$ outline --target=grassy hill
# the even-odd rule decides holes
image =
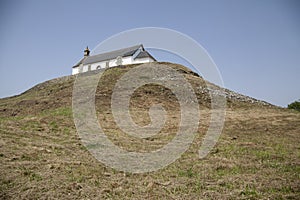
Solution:
[[[279,108],[267,103],[226,90],[227,102],[226,119],[224,128],[218,143],[207,157],[201,160],[198,157],[198,150],[204,135],[207,129],[210,115],[210,98],[204,80],[191,71],[184,67],[176,64],[164,63],[182,73],[193,87],[199,101],[201,110],[201,118],[197,135],[190,148],[174,163],[156,172],[140,174],[124,173],[107,167],[95,159],[81,143],[74,124],[72,112],[72,93],[75,76],[69,76],[51,80],[38,85],[20,95],[8,98],[0,99],[0,199],[142,199],[300,199],[300,112]],[[154,103],[159,103],[164,106],[168,114],[168,118],[164,127],[158,135],[149,139],[139,139],[128,136],[120,130],[114,121],[110,106],[110,100],[113,88],[117,80],[125,73],[137,65],[122,67],[117,67],[106,70],[97,89],[96,96],[96,107],[99,121],[104,131],[113,143],[129,151],[148,152],[162,147],[176,134],[177,126],[180,115],[175,95],[168,89],[158,85],[145,85],[135,91],[130,102],[132,119],[139,125],[145,125],[149,123],[148,108]]]

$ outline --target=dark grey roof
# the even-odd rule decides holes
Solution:
[[[81,63],[82,65],[83,60],[87,57],[85,57],[81,59],[77,64],[73,66],[73,68],[78,67]]]
[[[134,46],[117,50],[105,53],[92,56],[85,57],[87,58],[83,60],[82,64],[87,64],[109,60],[117,58],[119,56],[124,57],[133,55],[141,46],[143,49],[143,45],[138,45]]]
[[[138,58],[151,58],[155,61],[157,60],[150,54],[146,51],[143,51],[139,53],[135,58],[135,59]]]

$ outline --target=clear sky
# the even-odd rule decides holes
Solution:
[[[161,27],[173,29],[186,34],[193,38],[206,49],[217,65],[222,75],[225,87],[240,93],[270,102],[276,105],[285,106],[289,103],[300,98],[300,1],[284,0],[233,0],[181,1],[153,0],[149,1],[135,0],[78,1],[72,0],[29,0],[25,1],[9,0],[0,0],[0,98],[18,94],[41,82],[54,78],[71,74],[71,68],[83,55],[83,50],[87,45],[93,50],[100,42],[115,34],[129,29],[141,27]],[[172,61],[172,57],[158,55],[161,60]]]

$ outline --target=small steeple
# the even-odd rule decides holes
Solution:
[[[88,45],[84,51],[84,57],[85,57],[89,56],[90,52],[89,47],[88,49]]]

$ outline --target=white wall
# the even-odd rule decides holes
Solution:
[[[79,67],[75,67],[77,68],[72,68],[72,75],[80,73],[79,72]]]
[[[154,60],[151,58],[137,58],[139,59],[135,59],[132,64],[145,63],[153,62]]]
[[[77,67],[72,69],[72,75],[84,72],[87,72],[89,68],[89,65],[91,66],[90,69],[91,71],[96,70],[98,66],[102,69],[106,68],[106,62],[108,61],[101,61],[103,62],[99,62]],[[141,63],[145,63],[151,62],[155,61],[151,58],[139,58],[134,60],[134,58],[133,56],[129,56],[127,57],[123,57],[122,60],[122,65],[136,64]],[[116,61],[117,63],[117,59],[112,59],[114,60],[109,60],[109,67],[113,67],[117,66]]]

